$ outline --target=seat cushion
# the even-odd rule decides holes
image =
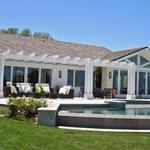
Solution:
[[[25,88],[25,92],[24,90],[25,93],[32,92],[31,87],[32,86],[26,85]]]
[[[20,83],[20,86],[19,91],[25,93],[32,92],[32,88],[30,83]]]
[[[13,86],[12,85],[12,82],[6,82],[6,86],[9,87]]]
[[[60,88],[58,93],[61,94],[62,94],[66,95],[68,90],[67,88],[62,87]]]
[[[50,93],[49,85],[47,86],[42,86],[43,90],[43,92],[48,93]]]
[[[71,86],[63,86],[63,88],[65,88],[67,90],[66,93],[68,95],[71,89]]]

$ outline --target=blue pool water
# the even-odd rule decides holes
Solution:
[[[124,109],[108,108],[94,108],[96,107],[92,108],[77,108],[64,110],[62,111],[66,111],[70,113],[74,113],[87,114],[97,114],[112,115],[139,115],[150,116],[150,104],[149,106],[147,105],[143,105],[141,106],[137,105],[133,105],[133,107],[130,106],[132,105],[126,105],[126,108]]]

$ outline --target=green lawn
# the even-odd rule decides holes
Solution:
[[[150,148],[150,134],[138,133],[119,133],[97,132],[75,131],[74,131],[55,128],[49,127],[44,126],[34,125],[33,124],[15,120],[3,118],[0,118],[0,150],[39,150],[37,149],[44,150],[79,150],[133,150],[149,150]]]

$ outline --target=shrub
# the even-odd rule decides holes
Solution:
[[[30,118],[35,115],[37,114],[37,109],[40,107],[46,107],[47,105],[46,106],[46,101],[42,99],[25,98],[10,98],[8,103],[10,107],[9,106],[10,110],[10,117],[25,118]]]

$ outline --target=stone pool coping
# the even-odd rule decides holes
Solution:
[[[97,128],[90,128],[76,127],[62,126],[58,126],[58,128],[63,129],[72,130],[87,131],[102,132],[118,132],[133,133],[150,133],[150,130],[137,130],[133,129],[135,130],[127,129],[111,129]]]
[[[124,101],[109,101],[111,100],[105,101],[100,101],[102,102],[97,101],[91,102],[93,101],[85,100],[88,102],[83,101],[81,104],[81,101],[66,101],[60,100],[58,101],[50,104],[50,107],[44,108],[39,108],[38,111],[38,124],[52,126],[68,126],[93,128],[122,129],[138,129],[138,130],[142,129],[146,129],[146,130],[150,129],[150,116],[144,116],[122,115],[117,115],[101,114],[97,114],[71,113],[68,111],[63,110],[65,106],[65,108],[74,107],[87,107],[87,108],[92,105],[95,107],[108,107],[121,108],[125,106],[126,102]]]

